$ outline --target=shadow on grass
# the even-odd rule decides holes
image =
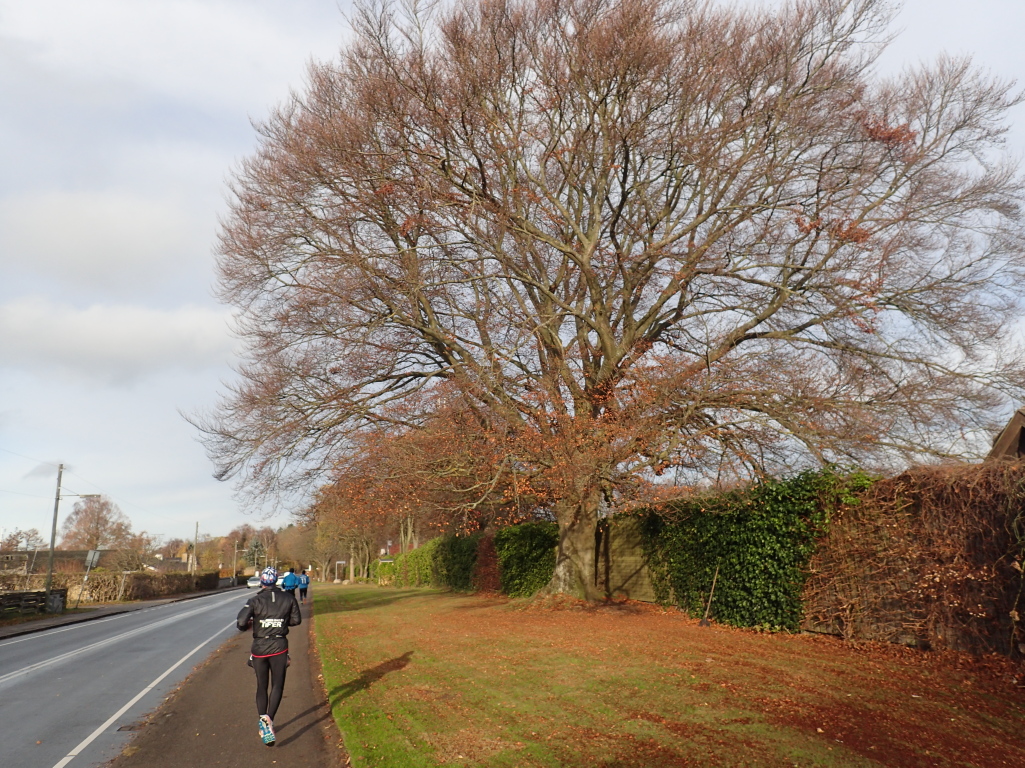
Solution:
[[[280,732],[282,730],[319,710],[323,710],[320,716],[306,724],[298,730],[288,735],[286,739],[277,741],[277,745],[281,747],[285,746],[301,737],[303,733],[326,720],[330,717],[330,711],[323,707],[322,703],[309,708],[281,725],[276,726],[276,730]]]
[[[402,655],[384,662],[374,667],[364,671],[357,677],[332,689],[329,694],[331,708],[339,703],[359,692],[367,690],[374,684],[388,674],[405,668],[410,662],[414,651],[408,651]]]

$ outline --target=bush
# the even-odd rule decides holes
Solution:
[[[494,544],[498,557],[501,588],[505,594],[516,597],[530,597],[548,584],[554,572],[556,556],[555,551],[558,541],[558,528],[555,523],[529,522],[500,529],[495,535]]]
[[[52,587],[68,590],[70,600],[77,602],[80,595],[83,602],[115,602],[120,592],[124,600],[143,600],[199,591],[216,590],[219,586],[219,573],[215,571],[193,575],[188,573],[168,573],[160,574],[136,572],[125,576],[119,573],[99,572],[90,572],[86,588],[82,590],[83,573],[54,573]],[[45,573],[28,576],[13,576],[0,578],[0,590],[42,590],[45,583]]]
[[[386,576],[390,577],[392,585],[401,587],[416,586],[446,586],[438,582],[434,574],[434,558],[441,539],[433,539],[418,548],[396,556],[393,564],[383,563],[379,565],[382,583],[386,583]]]
[[[445,536],[435,540],[439,542],[434,562],[434,575],[438,586],[445,586],[462,591],[472,590],[472,576],[477,557],[478,543],[482,535],[478,533],[467,536]]]
[[[447,535],[433,539],[416,549],[396,557],[394,562],[377,565],[382,583],[398,587],[431,586],[466,591],[473,590],[500,591],[513,596],[530,596],[548,583],[554,570],[556,545],[558,540],[557,527],[554,523],[527,523],[501,529],[495,534],[476,533],[468,536]]]
[[[803,618],[802,592],[808,573],[808,564],[819,537],[825,532],[831,513],[843,503],[856,503],[851,493],[870,484],[866,476],[859,474],[845,476],[831,469],[806,472],[784,481],[767,480],[743,490],[671,503],[643,514],[644,541],[653,585],[659,602],[675,604],[697,617],[704,614],[714,577],[716,582],[710,613],[720,623],[797,631]]]

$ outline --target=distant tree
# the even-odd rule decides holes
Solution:
[[[243,524],[233,529],[224,537],[223,552],[224,562],[230,562],[237,551],[237,564],[243,564],[248,561],[247,553],[243,551],[247,548],[248,542],[257,535],[257,530],[254,526],[247,524]]]
[[[308,562],[308,546],[309,532],[304,528],[292,524],[278,530],[276,534],[278,555],[281,563],[295,565]]]
[[[138,533],[133,533],[124,544],[124,548],[137,553],[143,558],[153,556],[158,550],[156,544],[156,537],[149,535],[147,532],[143,531]]]
[[[37,529],[33,528],[32,529],[24,530],[17,529],[6,535],[0,543],[0,550],[15,550],[19,549],[28,550],[38,549],[46,546],[46,541],[41,535]]]
[[[260,539],[254,538],[249,541],[245,557],[245,561],[252,567],[257,567],[263,564],[268,553],[266,547]]]
[[[65,549],[120,549],[129,547],[133,537],[130,521],[113,502],[104,496],[87,498],[79,501],[74,505],[72,512],[64,521],[61,531],[61,547]]]
[[[183,539],[177,538],[170,539],[158,549],[158,553],[162,555],[165,560],[179,559],[182,550],[186,547],[186,543]]]
[[[283,557],[304,569],[309,564],[312,568],[311,577],[323,581],[328,579],[336,561],[344,557],[350,549],[349,544],[354,532],[352,527],[346,527],[346,522],[338,516],[322,515],[318,517],[308,510],[297,517],[302,521],[297,525],[291,525],[278,532],[279,549]]]
[[[261,566],[277,555],[277,533],[267,525],[259,529],[254,529],[246,544],[246,550],[245,561],[251,566]]]
[[[594,529],[602,511],[637,484],[669,471],[690,479],[732,479],[836,460],[891,466],[919,457],[973,455],[1009,398],[1025,398],[1025,368],[1013,341],[1025,289],[1024,183],[1001,146],[1017,90],[950,56],[884,80],[872,66],[888,39],[890,0],[793,0],[773,9],[680,0],[465,0],[358,5],[354,40],[337,62],[311,66],[308,86],[260,126],[261,148],[239,167],[220,242],[220,296],[235,307],[246,348],[240,379],[203,427],[220,478],[241,474],[244,487],[269,497],[305,490],[350,455],[360,432],[421,430],[442,392],[461,401],[482,433],[494,435],[507,453],[495,470],[529,480],[559,522],[560,540],[552,589],[594,596]]]
[[[230,569],[231,558],[229,553],[225,558],[225,546],[227,542],[225,537],[205,535],[200,536],[197,559],[197,569],[207,571],[220,569],[226,563]]]

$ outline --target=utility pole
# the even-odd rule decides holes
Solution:
[[[198,522],[197,520],[195,528],[195,532],[193,554],[192,571],[193,576],[198,569]]]
[[[59,464],[58,471],[50,543],[48,569],[45,585],[45,600],[46,610],[50,611],[50,599],[54,562],[55,541],[60,497],[63,468],[63,464]]]
[[[237,555],[240,551],[244,553],[248,551],[247,547],[239,551],[237,547],[238,541],[234,541],[233,545],[232,578],[232,586],[237,586],[237,569],[236,565],[237,559]]]

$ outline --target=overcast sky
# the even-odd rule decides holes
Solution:
[[[333,57],[347,34],[342,0],[0,0],[0,528],[37,528],[48,535],[58,461],[67,463],[66,493],[107,493],[140,529],[168,538],[190,536],[197,520],[202,534],[221,535],[242,521],[261,523],[239,510],[229,484],[216,482],[194,429],[178,415],[214,405],[221,381],[230,380],[233,342],[227,330],[227,310],[212,299],[212,248],[230,170],[256,146],[251,123],[302,83],[307,61]],[[1025,3],[1018,0],[908,0],[895,25],[903,30],[882,62],[893,70],[944,51],[973,54],[979,65],[1002,77],[1025,80]],[[1012,152],[1025,154],[1025,109],[1013,114]],[[62,500],[62,520],[76,499]],[[284,514],[269,521],[276,526],[289,522]]]

